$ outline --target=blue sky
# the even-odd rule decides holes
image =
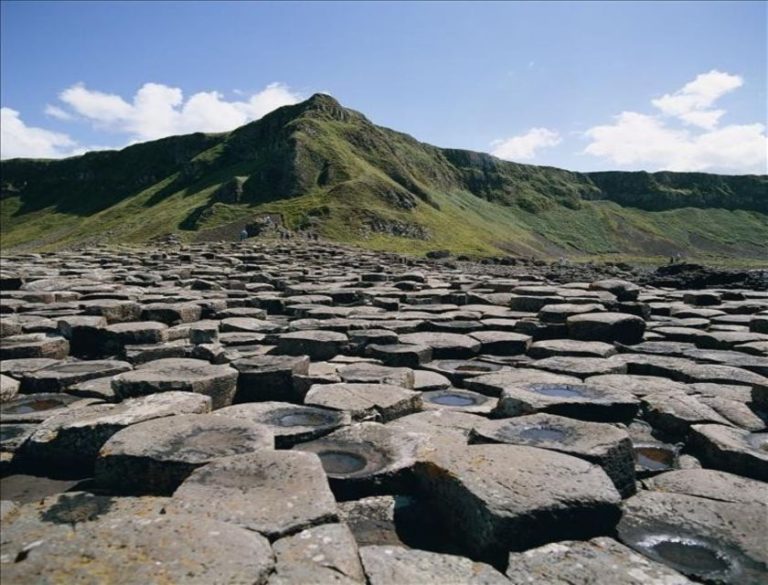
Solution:
[[[174,133],[223,130],[257,118],[273,108],[324,91],[377,122],[433,144],[491,152],[507,159],[579,170],[626,169],[665,169],[739,173],[766,172],[766,2],[571,2],[567,3],[359,2],[20,2],[2,1],[0,59],[3,156],[64,156],[92,148],[115,147]]]

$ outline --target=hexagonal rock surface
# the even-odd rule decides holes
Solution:
[[[726,472],[708,469],[687,469],[667,472],[642,481],[646,488],[655,491],[688,495],[723,501],[751,504],[756,503],[762,503],[768,507],[768,484],[762,482]]]
[[[360,548],[360,556],[370,585],[396,585],[426,583],[481,585],[509,585],[509,580],[491,566],[483,563],[479,563],[463,557],[424,551],[395,546],[365,546]]]
[[[590,341],[617,342],[628,344],[638,343],[642,340],[645,329],[645,321],[639,317],[623,313],[601,312],[599,313],[589,313],[568,317],[567,322],[569,336],[578,340]]]
[[[351,423],[351,418],[348,413],[327,409],[281,402],[264,402],[256,403],[239,404],[217,410],[213,414],[245,419],[266,427],[274,434],[276,448],[288,448],[298,443],[313,440]]]
[[[509,419],[484,421],[473,429],[470,438],[470,443],[481,443],[488,442],[526,445],[558,451],[581,458],[601,466],[613,482],[620,494],[624,497],[635,494],[635,483],[634,458],[631,439],[626,431],[610,424],[591,423],[548,414],[536,414]]]
[[[309,583],[315,583],[319,585],[360,585],[365,582],[352,579],[337,571],[314,563],[302,562],[294,562],[292,563],[278,563],[275,567],[274,572],[270,575],[267,585],[306,585]]]
[[[589,357],[555,356],[534,361],[530,366],[559,374],[576,376],[582,378],[590,376],[626,373],[626,365],[620,362],[616,362],[608,359]]]
[[[727,426],[715,424],[692,425],[690,436],[690,444],[692,452],[708,467],[763,481],[768,481],[768,433],[753,433]]]
[[[3,374],[0,374],[0,403],[6,402],[12,400],[17,395],[20,384],[17,380]]]
[[[473,557],[487,560],[502,567],[510,550],[522,550],[554,540],[589,537],[609,531],[618,520],[620,496],[602,468],[577,458],[547,450],[524,446],[502,445],[463,445],[447,441],[415,468],[420,487],[430,494],[431,502],[456,538]]]
[[[333,331],[319,330],[305,330],[281,334],[278,339],[277,348],[278,353],[289,355],[307,355],[313,360],[328,360],[342,352],[349,341],[345,334]]]
[[[69,354],[69,343],[65,338],[58,336],[50,335],[43,333],[28,334],[5,337],[0,341],[0,359],[35,358],[63,359]]]
[[[506,386],[503,390],[496,409],[497,416],[516,416],[541,412],[594,421],[627,421],[634,417],[640,405],[639,399],[615,386],[593,386],[589,384],[575,383],[531,383]]]
[[[235,394],[238,372],[227,365],[213,365],[201,360],[168,358],[157,360],[143,364],[135,370],[118,375],[112,381],[112,387],[118,397],[125,398],[169,391],[169,390],[199,393],[210,397],[214,409],[230,405]]]
[[[29,395],[18,395],[13,399],[0,405],[0,420],[3,424],[14,423],[26,423],[41,422],[63,411],[92,404],[95,400],[84,400],[79,397],[56,393],[41,393]]]
[[[404,344],[411,344],[428,347],[432,349],[433,358],[438,359],[461,359],[471,357],[479,353],[481,346],[481,342],[467,335],[452,333],[430,332],[421,332],[404,334],[399,336],[399,343]]]
[[[528,351],[529,356],[536,359],[546,358],[556,356],[589,357],[596,357],[605,358],[615,354],[617,350],[610,344],[596,341],[590,342],[565,339],[555,339],[551,340],[543,340],[535,342],[531,345]]]
[[[268,540],[254,532],[208,518],[196,516],[174,514],[155,517],[150,523],[141,518],[123,517],[79,525],[76,531],[43,539],[31,545],[26,552],[16,557],[17,562],[0,562],[0,575],[6,583],[120,583],[131,585],[170,583],[185,583],[205,585],[213,583],[249,584],[265,581],[274,564]]]
[[[305,405],[328,408],[349,413],[353,420],[373,420],[385,422],[419,410],[422,402],[420,393],[397,386],[386,384],[363,384],[340,383],[336,384],[317,384],[312,386],[305,398]]]
[[[100,450],[95,465],[95,477],[97,484],[120,493],[145,493],[169,495],[197,468],[219,458],[262,450],[274,448],[274,437],[268,428],[247,420],[207,414],[195,415],[178,415],[171,421],[156,419],[133,425],[120,431],[111,437]]]
[[[175,492],[168,511],[184,511],[205,515],[261,533],[271,538],[286,536],[312,526],[337,521],[336,503],[331,492],[319,458],[315,454],[296,451],[261,451],[217,460],[194,471]]]
[[[682,437],[687,433],[691,425],[696,424],[712,423],[729,424],[726,420],[713,409],[692,396],[676,391],[667,391],[648,394],[642,398],[646,420],[653,426],[675,436]]]
[[[148,420],[180,414],[200,414],[209,412],[211,408],[210,397],[186,392],[167,392],[139,398],[126,400],[118,404],[96,404],[74,410],[69,410],[46,419],[24,444],[20,454],[26,463],[42,471],[49,468],[79,469],[90,470],[100,449],[109,438],[125,427]]]
[[[433,352],[432,348],[425,345],[421,345],[406,343],[397,343],[393,344],[374,344],[368,345],[365,349],[365,355],[378,359],[388,366],[417,368],[420,364],[428,362],[432,360]]]
[[[592,282],[589,287],[592,290],[606,291],[611,293],[616,296],[618,301],[632,301],[637,300],[640,291],[640,287],[633,283],[624,280],[616,279],[606,279]]]
[[[764,582],[768,572],[768,549],[764,548],[768,514],[764,503],[735,503],[673,493],[643,491],[624,502],[622,518],[618,526],[619,540],[653,560],[663,563],[692,578],[707,582],[757,585]]]
[[[329,568],[358,582],[365,582],[365,577],[358,553],[358,546],[352,533],[346,524],[327,524],[303,530],[297,534],[280,539],[273,544],[273,549],[275,553],[278,566],[296,563],[305,563],[316,566]]]
[[[355,363],[340,367],[338,370],[338,374],[344,382],[353,383],[370,383],[389,384],[404,387],[402,388],[413,389],[414,383],[414,373],[412,369],[408,368],[397,368],[362,362],[364,363]]]
[[[410,488],[410,471],[426,445],[423,436],[394,429],[386,425],[368,422],[355,424],[340,429],[320,439],[296,445],[293,450],[306,451],[317,454],[328,477],[330,485],[337,497],[345,499],[378,493],[396,492],[405,488]]]
[[[561,375],[530,368],[520,368],[518,369],[509,369],[495,373],[483,375],[466,379],[462,385],[468,389],[491,396],[500,396],[505,388],[527,383],[547,383],[578,384],[582,382],[578,377]]]
[[[500,331],[486,330],[473,332],[469,335],[482,343],[481,352],[485,354],[502,355],[516,355],[526,353],[531,343],[531,337],[527,335],[512,332]]]
[[[87,381],[91,379],[115,375],[132,369],[132,365],[124,361],[112,360],[94,360],[90,361],[84,361],[61,363],[50,367],[25,374],[21,382],[23,391],[28,393],[47,392],[59,392],[74,384]]]
[[[308,374],[310,365],[309,357],[304,355],[291,356],[265,355],[239,359],[232,362],[231,366],[238,370],[237,391],[233,401],[237,403],[267,401],[296,401],[299,397],[294,387],[294,376]]]
[[[527,585],[538,583],[553,585],[590,585],[601,583],[616,585],[687,585],[695,583],[681,574],[662,564],[651,560],[635,552],[631,549],[608,537],[598,537],[587,541],[564,541],[546,545],[523,552],[510,554],[507,576],[513,585]]]

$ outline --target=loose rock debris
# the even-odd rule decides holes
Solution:
[[[559,283],[545,267],[519,266],[502,273],[457,263],[410,259],[323,244],[292,242],[207,243],[154,251],[101,248],[55,254],[5,256],[0,271],[0,465],[2,492],[0,571],[3,583],[172,583],[342,584],[703,583],[754,584],[768,582],[768,332],[768,293],[747,289],[682,290],[611,278]]]

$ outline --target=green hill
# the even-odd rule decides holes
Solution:
[[[768,261],[768,179],[764,176],[723,176],[698,173],[582,173],[503,161],[487,154],[430,146],[401,133],[374,125],[360,113],[344,108],[331,97],[319,94],[302,103],[278,109],[263,118],[228,133],[179,136],[131,146],[120,151],[94,152],[64,160],[12,159],[0,164],[2,248],[43,250],[84,243],[142,242],[175,232],[184,240],[234,238],[244,225],[265,214],[279,215],[284,228],[317,232],[327,238],[373,248],[418,253],[439,249],[478,255],[513,254],[584,257],[594,255],[636,257],[665,256],[679,252],[691,257]]]

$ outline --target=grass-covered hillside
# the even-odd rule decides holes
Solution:
[[[172,137],[115,151],[97,152],[59,161],[16,159],[1,163],[2,249],[46,250],[83,243],[138,243],[175,232],[185,240],[235,237],[242,227],[267,213],[280,217],[285,229],[312,231],[335,240],[375,248],[417,253],[440,249],[479,255],[506,253],[558,256],[650,257],[674,254],[713,259],[768,260],[768,183],[765,176],[724,176],[688,173],[580,173],[503,161],[483,153],[438,148],[419,142],[407,135],[374,125],[361,114],[345,108],[329,96],[317,95],[300,104],[280,108],[261,119],[228,133]]]

